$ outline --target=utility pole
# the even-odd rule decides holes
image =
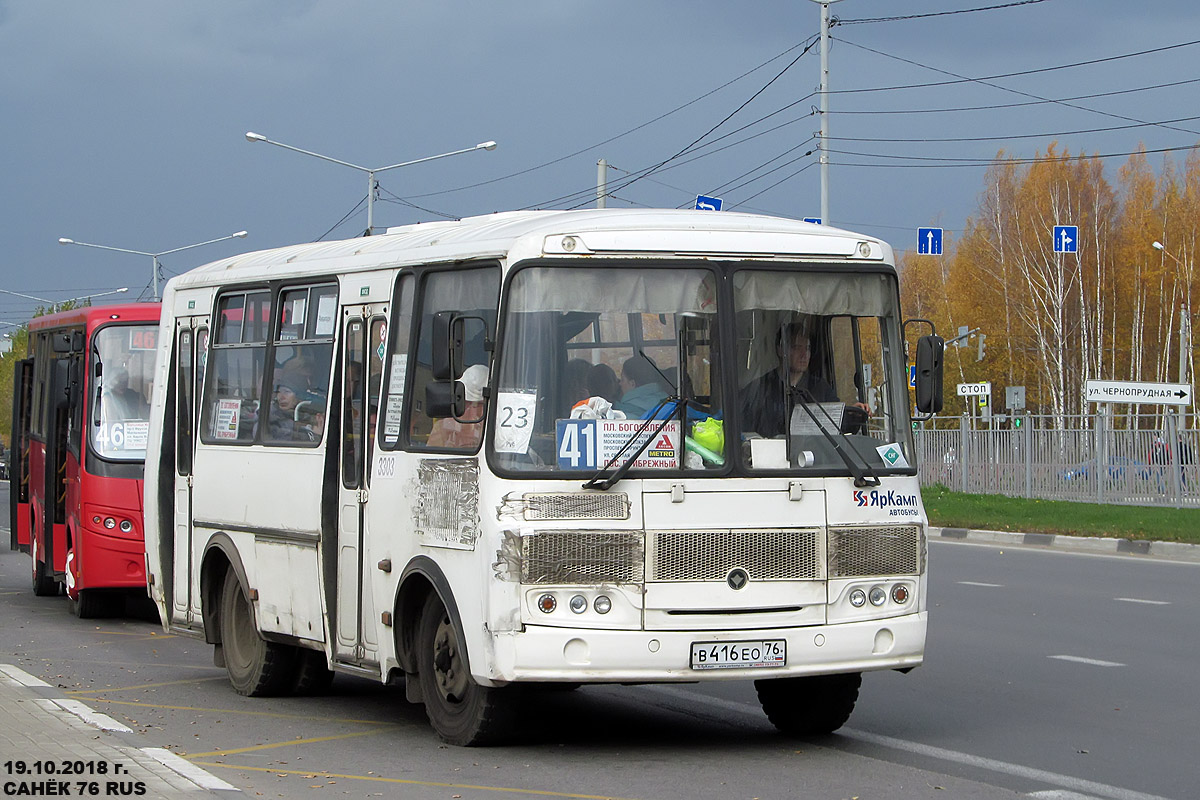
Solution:
[[[602,158],[597,163],[597,181],[596,208],[601,209],[606,208],[607,186],[607,178],[608,162]]]
[[[828,158],[827,145],[829,133],[828,115],[829,69],[828,59],[829,43],[829,5],[840,0],[811,0],[821,5],[820,24],[820,130],[818,144],[818,152],[820,171],[821,201],[820,199],[822,225],[830,225],[829,203]]]

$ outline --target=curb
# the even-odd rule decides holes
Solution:
[[[947,540],[1011,546],[1030,546],[1081,553],[1115,555],[1146,556],[1183,562],[1200,563],[1200,545],[1182,543],[1097,537],[1088,537],[1038,533],[1028,533],[943,527],[931,527],[927,529],[929,536]]]

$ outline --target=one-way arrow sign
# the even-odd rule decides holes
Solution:
[[[1152,404],[1187,406],[1192,404],[1191,386],[1187,384],[1096,380],[1087,380],[1086,385],[1086,398],[1088,402],[1109,403]]]

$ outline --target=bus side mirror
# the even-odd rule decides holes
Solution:
[[[943,408],[943,366],[944,340],[935,334],[922,336],[917,342],[915,394],[917,411],[926,414],[935,414]]]
[[[432,376],[437,381],[452,381],[459,377],[462,371],[463,349],[462,322],[453,311],[443,311],[434,313],[432,321]]]
[[[461,381],[451,379],[432,382],[425,386],[425,414],[432,418],[463,417],[466,412],[466,406],[465,387]]]
[[[73,332],[71,344],[71,352],[76,353],[82,353],[85,346],[85,335],[83,330],[77,330]]]
[[[57,333],[51,335],[52,347],[54,353],[59,354],[66,354],[72,352],[73,338],[70,333]]]

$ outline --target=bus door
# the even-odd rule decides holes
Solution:
[[[39,551],[35,559],[35,593],[42,595],[57,593],[58,587],[53,584],[65,578],[66,536],[66,496],[68,481],[68,441],[71,434],[73,359],[71,354],[73,339],[72,333],[54,334],[54,351],[63,354],[51,360],[48,378],[49,396],[46,408],[45,451],[42,480],[41,536],[35,544]],[[82,349],[82,332],[78,348]]]
[[[14,366],[14,390],[13,425],[8,458],[10,485],[10,545],[12,549],[28,552],[30,545],[29,473],[30,441],[34,367],[34,358],[27,358],[16,362]]]
[[[371,621],[377,618],[367,570],[375,567],[363,564],[368,550],[366,543],[365,510],[369,495],[369,477],[379,405],[380,383],[387,343],[386,304],[372,304],[345,308],[342,365],[342,408],[338,529],[335,597],[336,612],[334,649],[335,661],[360,665],[378,663],[378,637]]]
[[[172,598],[171,619],[190,625],[199,611],[198,595],[193,585],[196,578],[193,556],[191,520],[192,516],[193,460],[195,450],[198,410],[197,399],[200,395],[204,371],[204,357],[207,352],[208,329],[200,326],[203,320],[187,318],[177,321],[176,339],[175,400],[175,469],[173,519],[174,537],[166,526],[160,526],[165,535],[174,541],[160,541],[160,552],[173,547],[173,567],[163,578],[172,582],[166,589]]]

